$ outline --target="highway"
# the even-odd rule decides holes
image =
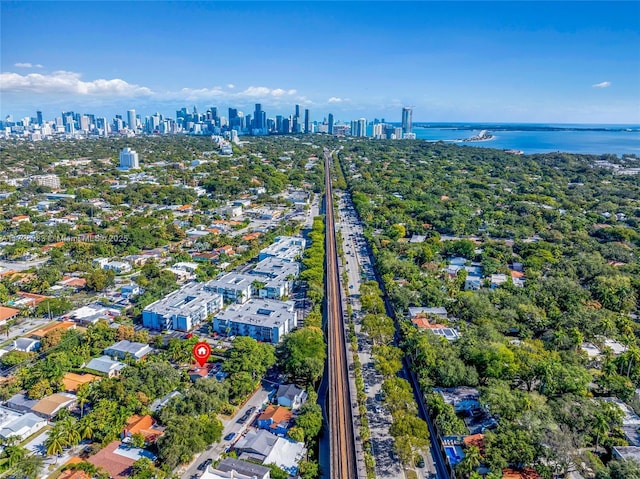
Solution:
[[[325,241],[326,261],[326,324],[328,343],[329,399],[328,404],[330,439],[330,479],[358,479],[353,421],[349,387],[349,374],[347,362],[345,331],[340,284],[331,177],[331,153],[324,149],[325,167],[325,205],[326,215],[325,219],[326,231]]]

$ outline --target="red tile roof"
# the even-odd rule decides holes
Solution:
[[[69,329],[76,329],[76,323],[68,321],[63,321],[61,322],[57,322],[53,324],[44,327],[32,332],[30,336],[35,336],[41,338],[45,336],[48,333],[55,330],[60,329],[68,330]]]
[[[95,455],[88,458],[87,461],[94,465],[103,469],[114,479],[124,479],[129,477],[132,472],[132,466],[135,461],[127,457],[116,454],[114,452],[120,445],[121,441],[113,441]]]
[[[503,470],[503,474],[502,479],[540,479],[540,475],[535,470],[531,468],[527,468],[522,470],[518,470],[509,468]]]
[[[276,406],[270,405],[265,410],[258,418],[259,421],[268,420],[272,420],[272,427],[276,426],[280,423],[290,421],[293,417],[292,412],[284,407],[280,406]]]
[[[18,309],[1,306],[0,307],[0,321],[4,321],[10,319],[14,317],[20,313],[20,310]]]
[[[145,415],[141,416],[137,415],[132,415],[127,421],[124,431],[125,436],[129,436],[137,433],[142,434],[149,443],[155,442],[163,433],[163,431],[152,429],[155,424],[154,419],[149,415]]]
[[[65,471],[57,478],[60,479],[91,479],[91,476],[90,476],[85,472],[81,470],[72,470],[70,469]]]
[[[484,434],[472,434],[474,435],[466,436],[463,440],[466,447],[474,446],[478,448],[483,455],[484,453]]]

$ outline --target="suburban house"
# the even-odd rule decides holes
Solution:
[[[138,460],[144,457],[154,461],[156,457],[147,450],[127,446],[118,441],[113,441],[94,455],[88,458],[86,461],[102,469],[113,479],[124,479],[130,477],[133,471],[132,465]]]
[[[65,408],[70,409],[75,405],[76,399],[76,395],[65,393],[56,393],[45,397],[40,400],[32,407],[31,411],[36,414],[47,419],[53,418],[61,410]]]
[[[153,350],[148,344],[147,344],[122,340],[109,347],[104,350],[104,354],[121,359],[125,359],[128,355],[137,360],[141,359]]]
[[[7,439],[10,437],[18,437],[20,442],[46,426],[47,422],[46,420],[32,413],[28,413],[22,414],[6,408],[0,407],[0,439]]]
[[[251,430],[236,443],[235,448],[239,455],[239,459],[244,459],[258,461],[265,465],[274,464],[283,469],[293,476],[297,475],[298,463],[305,457],[306,451],[303,443],[294,442],[285,438],[279,437],[265,430]]]
[[[10,398],[6,403],[7,407],[13,410],[23,412],[30,412],[33,406],[37,404],[38,400],[29,399],[27,395],[22,393],[17,393]]]
[[[193,368],[188,371],[188,374],[192,382],[194,382],[200,379],[214,376],[218,369],[218,366],[214,363],[207,362],[202,366],[198,366]]]
[[[40,347],[40,341],[36,339],[28,338],[19,338],[14,340],[12,345],[8,350],[15,350],[25,352],[33,352],[37,351]]]
[[[15,317],[20,313],[19,309],[2,306],[0,306],[0,325],[4,324],[7,321],[14,318]]]
[[[214,468],[210,466],[199,479],[271,479],[270,468],[261,465],[231,458],[225,458]]]
[[[122,434],[123,442],[127,443],[134,434],[142,434],[144,437],[147,444],[155,443],[158,438],[165,432],[161,429],[157,428],[155,420],[149,415],[133,415],[127,419],[127,423]]]
[[[96,380],[100,379],[100,377],[92,374],[78,374],[69,372],[64,375],[62,381],[66,392],[76,393],[78,389],[81,385],[90,383]]]
[[[65,332],[70,329],[76,329],[76,323],[69,321],[61,321],[41,328],[31,333],[31,338],[41,339],[47,334],[53,331],[59,330],[63,330]]]
[[[282,406],[277,406],[269,405],[262,414],[258,415],[257,422],[259,428],[268,430],[277,435],[286,435],[289,428],[290,423],[293,418],[292,412],[288,409]]]
[[[119,375],[122,369],[126,367],[126,364],[113,360],[108,356],[104,355],[99,358],[95,358],[90,361],[83,368],[103,373],[109,377],[114,377]]]
[[[307,400],[307,392],[293,384],[284,384],[279,386],[276,396],[277,403],[281,406],[288,407],[295,411]]]

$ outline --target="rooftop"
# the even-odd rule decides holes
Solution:
[[[31,336],[34,336],[38,338],[42,338],[48,333],[55,330],[61,329],[64,330],[73,329],[77,326],[74,322],[66,321],[57,322],[36,330],[31,333]]]
[[[2,306],[0,306],[0,322],[5,321],[12,318],[20,313],[20,310],[18,309]]]
[[[250,272],[251,275],[266,276],[271,278],[280,277],[286,277],[290,275],[296,276],[299,272],[299,264],[296,262],[285,261],[277,257],[271,256],[258,262],[254,268]]]
[[[230,306],[225,310],[220,312],[215,316],[218,320],[242,323],[249,323],[265,327],[274,327],[279,326],[290,319],[294,312],[294,302],[263,299],[252,299],[241,305],[234,305]]]
[[[169,294],[163,298],[147,306],[144,310],[167,316],[189,316],[192,311],[201,308],[203,302],[209,302],[220,296],[217,292],[213,291],[207,284],[209,283],[191,282],[186,284],[180,289]]]
[[[218,464],[217,469],[224,472],[229,472],[233,470],[241,474],[244,474],[248,476],[256,476],[261,478],[271,470],[267,467],[232,458],[226,458]]]
[[[62,408],[76,401],[76,397],[74,395],[65,393],[55,393],[41,399],[36,405],[32,407],[32,411],[46,416],[53,416]]]
[[[101,377],[90,374],[78,374],[69,372],[64,375],[62,380],[64,387],[66,391],[76,392],[81,384],[87,384],[100,378]]]

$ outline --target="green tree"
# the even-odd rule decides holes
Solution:
[[[322,376],[324,369],[324,364],[326,357],[326,345],[324,339],[322,330],[316,327],[304,327],[293,332],[285,336],[281,344],[278,348],[278,357],[283,369],[293,381],[304,386],[308,386],[314,383]]]

